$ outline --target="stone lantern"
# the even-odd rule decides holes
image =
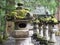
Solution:
[[[29,23],[29,20],[21,20],[19,21],[15,21],[16,30],[13,31],[12,35],[16,40],[16,45],[21,45],[19,44],[24,45],[29,45],[29,41],[30,43],[30,45],[31,45],[31,37],[29,35],[29,29],[31,28],[28,28],[32,25]]]
[[[53,16],[51,16],[51,17],[48,24],[49,24],[49,28],[50,34],[50,40],[48,41],[55,43],[56,41],[55,33],[57,30],[55,26],[57,23],[58,25],[58,20]]]
[[[7,19],[6,24],[6,29],[7,35],[8,33],[10,37],[11,35],[14,39],[15,37],[16,43],[16,45],[33,45],[31,41],[31,37],[33,33],[33,31],[29,29],[32,29],[31,26],[30,20],[31,22],[33,18],[31,16],[29,19],[27,15],[27,17],[22,19],[18,19],[15,17],[11,19],[11,16],[10,18],[6,17],[6,21]]]

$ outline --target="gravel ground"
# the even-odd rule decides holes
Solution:
[[[56,39],[57,41],[55,45],[60,45],[60,36],[56,36]]]
[[[15,41],[14,38],[10,37],[9,38],[7,41],[5,41],[3,45],[15,45]],[[55,45],[60,45],[60,36],[56,36],[57,41]]]

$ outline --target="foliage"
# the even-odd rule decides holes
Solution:
[[[0,6],[3,8],[5,8],[6,4],[5,6],[6,3],[6,0],[0,0]]]
[[[35,1],[31,0],[17,0],[15,1],[19,2],[17,1],[24,2],[24,6],[30,8],[32,10],[34,10],[37,6],[41,6],[42,5],[47,8],[49,9],[52,14],[56,12],[57,7],[59,3],[57,0],[33,0]]]
[[[1,32],[5,30],[5,18],[4,20],[5,10],[4,12],[1,8],[0,12],[1,10],[0,15],[0,30]]]
[[[0,35],[0,43],[2,43],[3,39],[2,40],[2,35]]]
[[[8,36],[3,32],[4,33],[0,32],[0,41],[1,45],[6,39],[7,41]],[[2,33],[2,34],[1,35],[1,33]]]
[[[5,16],[4,18],[6,11],[7,13],[7,9],[9,11],[15,9],[14,4],[15,1],[13,0],[0,0],[0,31],[4,31],[5,29]]]
[[[13,0],[0,0],[0,7],[2,7],[2,9],[0,9],[0,29],[1,31],[4,30],[5,21],[3,17],[5,14],[6,9],[9,10],[15,9],[14,5],[15,3],[16,2],[16,3],[19,2],[24,2],[24,6],[28,8],[30,8],[31,12],[33,10],[38,6],[44,5],[42,6],[49,8],[49,10],[50,10],[52,14],[56,12],[57,6],[60,5],[60,2],[59,4],[57,0],[14,0],[16,1]],[[7,2],[6,3],[6,1],[7,1]],[[5,9],[5,10],[4,11],[4,9]],[[1,24],[1,22],[2,22],[2,23]]]
[[[6,5],[5,9],[7,12],[7,13],[15,9],[15,0],[6,0]]]

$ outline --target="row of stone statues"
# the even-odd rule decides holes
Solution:
[[[35,20],[37,21],[34,21],[34,28],[33,32],[34,30],[34,35],[33,34],[34,39],[38,40],[40,43],[42,42],[43,44],[45,39],[46,43],[47,42],[47,41],[51,43],[52,41],[52,43],[55,42],[56,42],[55,32],[57,31],[56,27],[54,25],[58,24],[58,20],[53,16],[49,16],[51,17],[43,17]],[[35,34],[37,36],[34,36]],[[40,41],[42,40],[43,40],[44,41]],[[36,37],[36,38],[35,39],[35,37]],[[48,44],[46,44],[46,45],[47,45]]]

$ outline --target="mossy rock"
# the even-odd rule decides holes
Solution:
[[[7,35],[0,35],[0,41],[1,45],[6,39],[7,41],[8,36],[7,38]]]
[[[0,43],[3,43],[3,38],[1,34],[0,37]]]
[[[11,21],[15,18],[12,16],[7,16],[6,19],[7,21]]]

